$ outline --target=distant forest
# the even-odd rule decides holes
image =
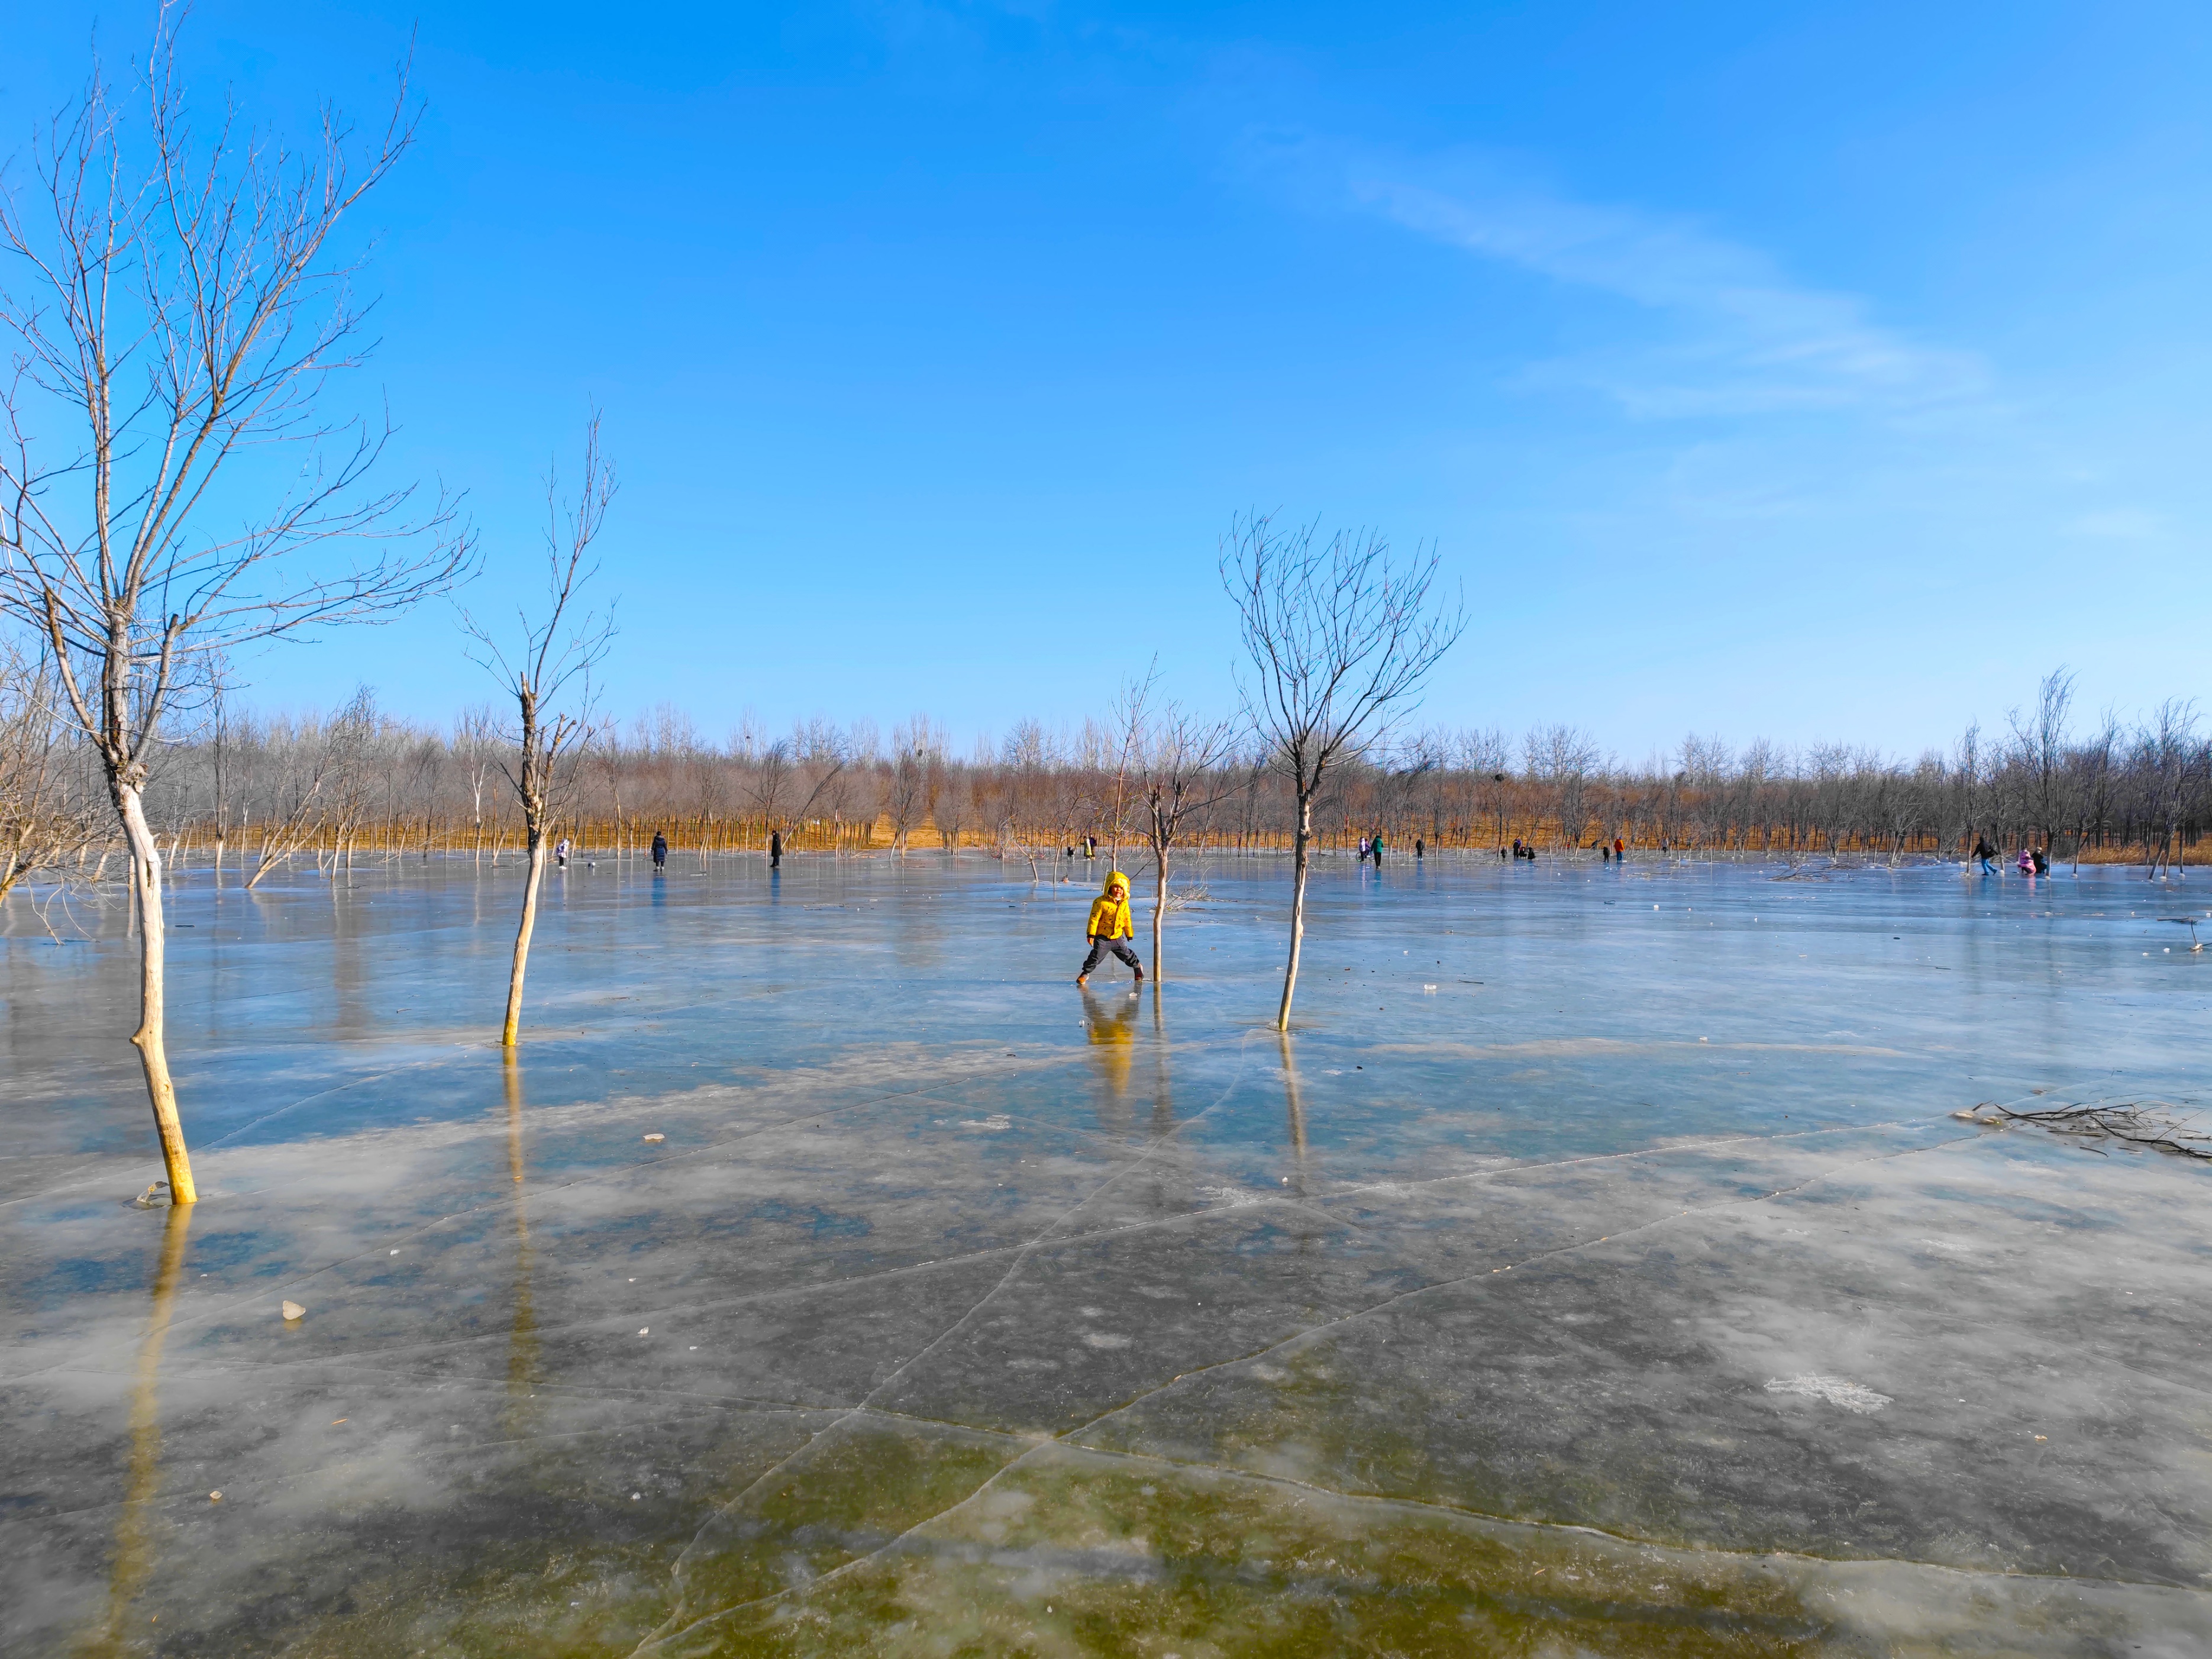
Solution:
[[[1495,729],[1419,729],[1375,746],[1332,780],[1316,815],[1321,844],[1342,848],[1379,830],[1394,847],[1492,851],[1518,839],[1555,855],[1611,844],[1705,854],[1961,856],[1981,837],[2002,849],[2036,845],[2054,859],[2168,865],[2197,843],[2212,788],[2212,749],[2188,704],[2170,701],[2142,722],[2072,728],[2070,679],[2057,673],[1996,733],[1971,728],[1948,750],[1904,762],[1849,744],[1743,745],[1692,737],[1664,760],[1623,766],[1578,729],[1551,725],[1513,738]],[[1032,721],[962,756],[927,718],[878,729],[812,720],[777,738],[747,730],[716,744],[670,706],[624,726],[604,724],[564,762],[556,788],[557,829],[585,852],[638,850],[660,833],[679,851],[757,851],[776,832],[790,852],[969,849],[1015,859],[1054,857],[1087,836],[1109,847],[1142,844],[1152,795],[1176,758],[1143,708],[1127,698],[1115,714],[1057,734]],[[242,872],[300,858],[465,852],[495,858],[518,849],[522,821],[507,775],[515,751],[489,709],[470,712],[442,730],[391,718],[366,690],[325,716],[260,717],[209,696],[159,757],[145,793],[149,816],[168,847],[208,859],[218,849]],[[80,869],[119,847],[96,763],[35,673],[13,675],[0,729],[0,880],[11,884],[35,867]],[[1231,734],[1183,826],[1188,848],[1269,852],[1289,845],[1292,806],[1268,756]]]

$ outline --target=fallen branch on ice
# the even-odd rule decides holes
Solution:
[[[2020,1123],[2039,1127],[2057,1134],[2081,1139],[2087,1150],[2106,1151],[2092,1142],[2101,1139],[2201,1161],[2212,1162],[2212,1135],[2197,1131],[2196,1115],[2166,1101],[2149,1100],[2096,1102],[2021,1111],[1991,1103],[1956,1115],[1985,1124]]]

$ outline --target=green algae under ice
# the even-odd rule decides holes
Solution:
[[[1115,963],[1074,988],[1091,878],[1031,884],[1026,867],[939,854],[672,870],[607,857],[550,876],[519,1062],[495,1048],[518,871],[456,858],[221,890],[192,872],[175,894],[170,1043],[204,1199],[188,1212],[134,1205],[159,1170],[131,1049],[131,950],[115,916],[58,945],[20,899],[0,909],[6,1053],[0,1188],[0,1647],[10,1653],[434,1655],[2160,1654],[2212,1650],[2212,1478],[2201,1334],[2212,1294],[2212,1170],[1952,1115],[1981,1101],[2202,1100],[2212,957],[2167,948],[2197,890],[2112,872],[2030,883],[1957,871],[1692,865],[1531,868],[1449,856],[1377,872],[1323,861],[1291,1036],[1270,1031],[1288,881],[1280,860],[1202,860],[1205,900],[1170,919],[1168,979],[1134,995]]]

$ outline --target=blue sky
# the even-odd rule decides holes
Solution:
[[[490,612],[535,568],[541,476],[599,406],[622,477],[602,578],[621,620],[605,693],[618,714],[672,700],[718,738],[739,720],[938,718],[965,744],[1024,716],[1079,720],[1157,652],[1168,686],[1194,703],[1226,704],[1236,634],[1213,561],[1231,514],[1256,506],[1437,545],[1474,618],[1421,715],[1447,724],[1576,723],[1630,760],[1697,732],[1920,749],[2023,700],[2063,660],[2090,706],[2204,696],[2212,500],[2212,12],[2200,5],[1134,7],[938,5],[339,7],[200,0],[185,36],[191,81],[299,128],[318,93],[370,115],[412,28],[427,117],[418,149],[371,208],[381,349],[336,404],[388,402],[404,431],[392,468],[467,489],[487,562],[466,603]],[[254,696],[275,707],[330,703],[366,679],[394,710],[435,719],[489,693],[442,606],[254,659]],[[0,106],[9,149],[81,72],[94,23],[111,57],[138,46],[151,8],[12,5]]]

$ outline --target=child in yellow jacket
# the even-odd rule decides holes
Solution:
[[[1138,984],[1145,978],[1140,959],[1125,941],[1133,936],[1127,878],[1117,870],[1109,874],[1102,895],[1091,905],[1086,927],[1091,949],[1075,981],[1080,987],[1109,951],[1133,969]]]

